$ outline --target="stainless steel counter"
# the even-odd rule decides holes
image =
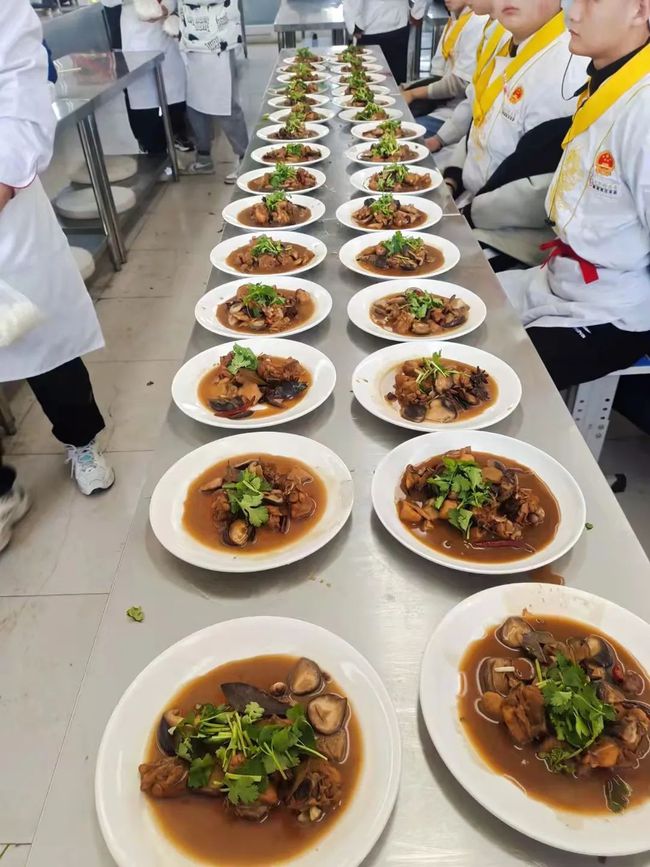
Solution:
[[[357,166],[348,165],[342,152],[350,142],[349,127],[334,119],[327,142],[333,157],[321,166],[328,178],[320,196],[327,206],[326,218],[309,229],[329,246],[327,260],[307,276],[327,287],[335,300],[330,318],[300,338],[323,350],[336,364],[338,378],[334,396],[313,413],[281,429],[313,437],[335,450],[350,468],[355,482],[355,504],[350,521],[328,546],[298,564],[258,575],[231,576],[198,570],[173,558],[157,542],[148,525],[149,497],[161,474],[182,455],[224,433],[190,420],[172,405],[134,520],[34,841],[28,867],[109,867],[113,863],[105,848],[94,814],[93,783],[95,756],[106,721],[119,697],[136,674],[167,646],[195,630],[229,618],[255,614],[285,615],[313,621],[343,636],[367,656],[385,681],[397,709],[403,742],[403,774],[397,806],[381,838],[363,867],[415,865],[577,867],[596,867],[598,859],[573,856],[538,844],[502,824],[466,795],[441,762],[431,744],[418,709],[418,669],[427,637],[446,612],[465,596],[500,581],[439,568],[406,551],[387,534],[371,512],[370,485],[374,468],[385,453],[409,437],[409,433],[372,417],[353,400],[350,384],[352,371],[362,357],[388,344],[359,331],[347,321],[346,306],[352,293],[372,281],[351,273],[338,262],[337,250],[353,233],[334,221],[334,208],[354,193],[346,178]],[[529,441],[559,459],[575,475],[585,494],[592,531],[586,532],[572,551],[553,565],[570,585],[604,595],[650,620],[649,562],[467,226],[443,191],[435,193],[448,215],[432,231],[454,241],[462,251],[461,263],[445,277],[478,292],[489,307],[485,325],[463,340],[496,353],[515,368],[523,383],[523,398],[518,410],[492,430]],[[220,340],[196,325],[187,351],[190,357]],[[650,854],[616,861],[618,867],[650,866]],[[127,607],[141,604],[146,620],[136,625],[125,617]],[[207,289],[230,278],[213,272]],[[254,167],[248,157],[244,170]]]
[[[338,0],[294,0],[281,0],[281,4],[274,22],[274,29],[278,36],[278,48],[290,48],[296,45],[296,32],[300,31],[325,30],[331,30],[333,44],[345,44],[345,28],[342,3]]]

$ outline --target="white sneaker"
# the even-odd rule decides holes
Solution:
[[[196,160],[184,168],[180,168],[180,175],[211,175],[215,173],[215,167],[211,158],[207,157],[198,156]]]
[[[81,447],[66,445],[67,456],[66,461],[71,463],[71,474],[74,478],[81,492],[85,495],[89,495],[97,491],[108,489],[113,485],[115,478],[114,472],[97,446],[96,441],[92,440],[88,445]]]
[[[0,552],[6,548],[11,540],[12,534],[13,526],[24,517],[31,505],[29,497],[22,486],[15,482],[11,490],[0,498]]]
[[[240,157],[237,162],[236,168],[231,172],[224,177],[224,183],[229,184],[235,184],[240,172],[243,159],[244,158]]]

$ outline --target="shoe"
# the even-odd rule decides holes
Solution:
[[[235,184],[240,172],[243,159],[241,156],[238,160],[236,168],[231,172],[224,177],[224,183],[229,184]]]
[[[66,463],[71,462],[71,474],[74,478],[81,492],[85,495],[89,495],[97,491],[109,489],[113,484],[115,479],[114,472],[97,446],[96,441],[92,440],[88,445],[81,447],[66,445],[67,456]]]
[[[174,139],[174,146],[177,151],[185,153],[186,152],[190,152],[194,150],[194,146],[192,142],[189,138],[182,136],[176,136]]]
[[[210,175],[215,173],[215,168],[211,157],[206,158],[198,156],[197,159],[186,167],[179,170],[182,175]]]
[[[10,491],[0,498],[0,552],[4,550],[8,545],[11,539],[12,535],[13,526],[24,517],[31,505],[29,497],[22,486],[15,482]]]

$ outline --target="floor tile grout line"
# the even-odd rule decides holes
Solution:
[[[10,594],[0,593],[0,599],[20,599],[22,600],[37,599],[77,597],[99,597],[104,596],[108,597],[110,590],[102,591],[85,591],[62,593],[38,593],[16,594]]]

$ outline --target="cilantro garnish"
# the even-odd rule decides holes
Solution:
[[[384,194],[370,204],[369,209],[374,213],[380,213],[386,216],[390,216],[392,213],[396,203],[394,197],[390,194]]]
[[[264,203],[269,211],[272,212],[274,211],[279,203],[287,200],[286,193],[281,190],[272,193],[268,195],[263,198]]]
[[[435,490],[436,494],[434,508],[439,509],[450,494],[455,495],[457,506],[449,512],[448,519],[450,524],[459,530],[467,537],[473,520],[473,508],[483,506],[492,499],[492,492],[489,483],[484,480],[481,468],[474,460],[458,460],[446,456],[442,459],[444,468],[434,477],[430,477],[427,481]]]
[[[136,622],[142,622],[144,619],[144,614],[143,609],[139,606],[133,606],[127,609],[126,614],[129,618]]]
[[[275,241],[267,235],[260,235],[256,240],[251,251],[254,258],[257,258],[263,254],[267,254],[275,256],[279,255],[283,249],[283,244],[279,241]]]
[[[226,492],[230,503],[231,511],[234,515],[242,513],[253,527],[259,527],[268,522],[269,518],[268,509],[262,503],[264,493],[271,489],[269,483],[261,476],[256,475],[247,468],[240,472],[239,480],[236,482],[223,484],[223,488]]]
[[[233,357],[227,366],[227,370],[234,375],[242,368],[256,371],[258,362],[257,357],[250,349],[235,343],[233,350]]]
[[[386,120],[379,124],[379,129],[381,129],[384,134],[388,133],[396,136],[398,130],[400,126],[400,120]]]
[[[441,351],[432,353],[431,357],[421,358],[421,371],[416,378],[416,382],[422,391],[428,390],[423,386],[428,379],[433,379],[438,375],[445,377],[456,372],[452,369],[447,369],[441,363]]]
[[[391,190],[398,184],[404,181],[409,171],[405,165],[398,164],[394,164],[384,168],[379,174],[377,180],[377,188],[380,190]]]
[[[281,306],[286,303],[286,299],[278,293],[275,287],[264,284],[250,284],[247,288],[247,293],[242,300],[244,304],[254,317],[258,316],[264,307],[275,306]]]
[[[428,293],[420,293],[413,290],[407,290],[404,294],[409,311],[416,319],[420,320],[425,319],[431,310],[442,308],[444,305],[440,299]]]
[[[215,766],[215,758],[209,753],[202,757],[193,759],[190,766],[188,778],[188,788],[202,788],[207,786]]]
[[[355,119],[358,120],[371,120],[373,116],[384,111],[382,107],[371,100],[362,110],[357,113]],[[394,132],[390,131],[391,132],[385,132],[383,138],[387,135],[392,135],[394,138]],[[397,144],[396,139],[394,144]]]
[[[397,152],[399,147],[397,139],[394,133],[384,133],[379,141],[371,146],[371,154],[383,157],[388,157]]]
[[[296,171],[293,167],[289,166],[284,163],[277,163],[273,172],[270,177],[270,184],[273,189],[278,189],[284,185],[288,181],[296,177]]]
[[[405,253],[409,251],[419,251],[423,245],[422,240],[416,237],[409,237],[405,236],[398,230],[388,239],[381,242],[383,247],[387,250],[388,255],[397,255]]]
[[[302,144],[290,143],[285,146],[285,151],[288,156],[300,157],[302,153]]]

